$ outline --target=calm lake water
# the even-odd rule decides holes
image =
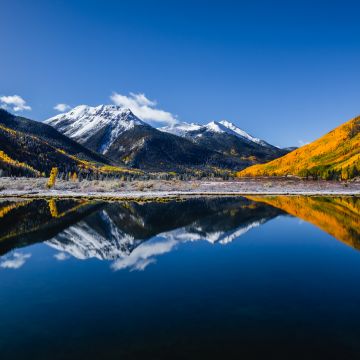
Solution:
[[[0,200],[0,359],[209,359],[360,359],[360,197],[269,197],[203,198],[155,203],[77,201],[73,200]]]

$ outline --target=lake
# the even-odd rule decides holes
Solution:
[[[198,198],[157,202],[110,202],[85,200],[33,199],[0,199],[0,359],[209,359],[360,359],[360,197],[268,196],[263,197],[246,197]]]

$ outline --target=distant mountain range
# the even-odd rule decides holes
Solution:
[[[0,200],[0,255],[5,254],[13,249],[44,241],[52,248],[80,259],[96,258],[115,261],[112,266],[115,269],[127,268],[141,270],[156,259],[155,257],[171,250],[181,243],[202,240],[214,243],[227,244],[253,228],[257,227],[283,213],[283,211],[265,204],[237,197],[238,198],[197,198],[179,202],[174,200],[166,203],[153,202],[142,204],[131,202],[124,203],[118,202],[108,203],[84,200],[59,200],[29,199],[21,201]]]
[[[229,121],[223,120],[219,122],[214,121],[205,125],[184,123],[176,124],[170,127],[165,127],[158,129],[190,140],[196,144],[221,153],[225,155],[240,157],[241,159],[258,163],[271,160],[289,152],[269,144],[263,140],[253,137]]]
[[[116,202],[110,203],[86,200],[24,199],[13,200],[5,199],[0,200],[0,255],[4,255],[15,249],[46,241],[46,244],[60,252],[63,259],[70,255],[80,259],[94,258],[112,261],[112,268],[116,270],[126,268],[134,270],[141,270],[155,261],[157,256],[173,250],[180,244],[187,242],[202,241],[226,245],[251,230],[280,215],[290,214],[311,223],[352,247],[360,249],[360,229],[359,225],[360,199],[353,197],[334,197],[328,198],[316,196],[309,197],[299,196],[290,197],[284,196],[246,196],[248,197],[192,198],[181,202],[173,200],[165,203],[157,202],[140,203],[132,202]]]
[[[330,179],[348,179],[360,175],[360,117],[355,118],[344,124],[312,143],[299,148],[281,149],[249,134],[229,121],[210,122],[204,125],[184,122],[156,129],[134,115],[130,109],[112,105],[102,105],[95,107],[83,105],[49,119],[42,123],[13,115],[0,108],[0,172],[6,175],[19,176],[33,176],[48,175],[52,167],[58,167],[63,174],[73,172],[100,174],[116,174],[140,170],[137,175],[143,172],[210,173],[225,175],[236,171],[239,176],[277,176],[290,175]]]
[[[233,170],[242,169],[252,164],[274,159],[288,152],[285,150],[279,149],[263,141],[253,137],[229,122],[213,123],[204,126],[184,123],[171,127],[157,129],[147,124],[138,118],[128,109],[113,105],[102,105],[95,107],[80,105],[64,114],[60,114],[45,121],[63,134],[70,137],[91,150],[101,153],[116,162],[122,162],[130,166],[146,170],[160,171],[167,170],[184,170],[188,168],[204,168],[216,167]]]
[[[252,166],[238,173],[239,177],[254,176],[279,176],[294,175],[302,177],[311,177],[327,179],[345,179],[353,178],[360,175],[360,116],[341,125],[322,137],[315,141],[291,152],[289,154],[265,164]]]
[[[214,121],[207,123],[209,124],[202,125],[194,123],[188,123],[184,122],[173,124],[175,125],[159,128],[159,130],[167,132],[183,137],[196,138],[200,138],[208,134],[219,134],[224,133],[235,136],[243,140],[246,140],[250,143],[255,143],[263,146],[270,147],[272,146],[260,139],[254,137],[250,135],[232,123],[225,120],[223,120],[218,122]]]

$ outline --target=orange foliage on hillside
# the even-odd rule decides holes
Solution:
[[[32,200],[28,200],[26,201],[10,203],[9,205],[5,204],[6,205],[0,204],[0,218],[2,218],[9,213],[15,209],[20,208],[18,207],[24,206],[30,203],[31,201]]]
[[[294,175],[304,177],[312,176],[327,179],[335,178],[348,179],[360,175],[360,116],[359,116],[334,129],[324,136],[313,142],[293,151],[282,157],[265,164],[258,164],[245,169],[237,173],[238,177],[255,176],[279,176]]]
[[[94,171],[92,172],[102,174],[135,173],[140,174],[143,172],[139,170],[129,169],[124,167],[112,166],[106,166],[100,165],[96,163],[81,159],[74,155],[69,154],[65,150],[54,147],[53,145],[46,141],[33,135],[25,134],[20,131],[16,131],[0,124],[0,129],[6,133],[13,138],[17,138],[23,136],[33,139],[36,141],[46,145],[49,149],[62,155],[70,160],[73,160],[77,165],[79,169],[84,169]],[[41,176],[40,172],[24,162],[20,162],[9,157],[4,151],[0,151],[0,160],[13,166],[18,167],[25,168],[37,176]]]
[[[328,197],[290,196],[246,196],[251,200],[265,203],[283,210],[292,215],[311,223],[341,241],[355,248],[360,249],[360,198],[354,197]]]
[[[16,160],[7,155],[4,151],[0,150],[0,161],[1,161],[12,166],[25,169],[37,176],[40,176],[41,174],[40,172],[27,164]],[[16,133],[15,131],[7,128],[1,125],[0,124],[0,129],[9,133],[13,135],[17,134]]]

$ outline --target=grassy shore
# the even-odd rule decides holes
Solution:
[[[323,195],[360,195],[360,181],[344,182],[301,180],[293,178],[282,178],[242,179],[230,181],[202,181],[198,180],[190,181],[167,181],[163,180],[153,181],[89,181],[75,182],[58,180],[53,188],[49,190],[46,186],[47,179],[41,178],[0,178],[0,196],[48,197],[52,196],[61,197],[119,198],[160,198],[182,196],[223,195],[232,195],[253,194],[257,195],[286,194]]]

